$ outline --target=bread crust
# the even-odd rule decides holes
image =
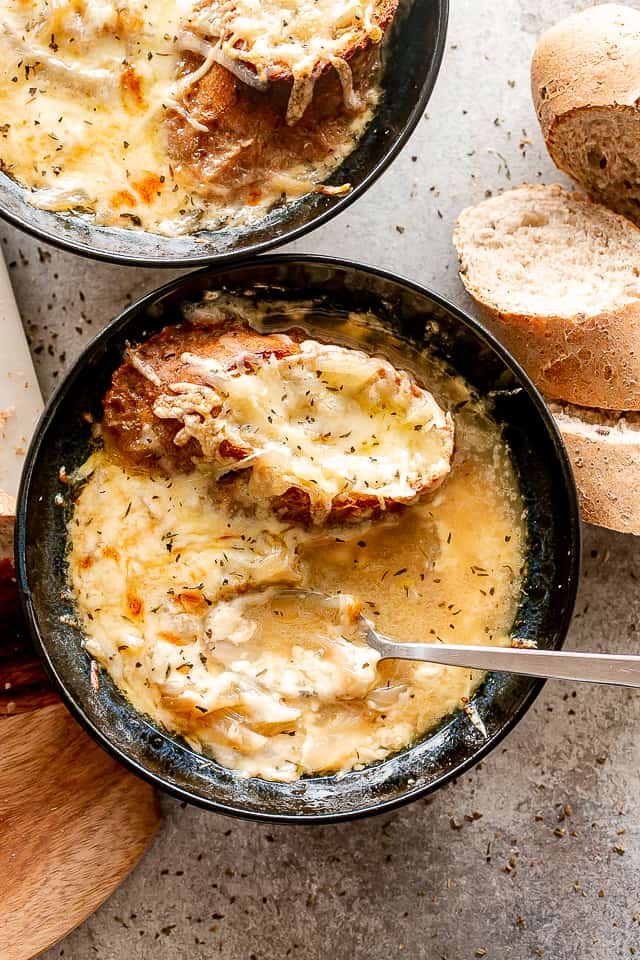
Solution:
[[[483,318],[489,328],[520,362],[536,385],[548,398],[578,405],[614,410],[640,410],[640,298],[604,312],[568,316],[517,313],[504,310],[472,276],[471,263],[472,259],[471,240],[465,233],[465,217],[474,207],[460,213],[453,236],[460,263],[460,275],[467,291],[480,307]],[[560,185],[525,187],[532,194],[531,201],[534,209],[536,193],[551,193],[558,196],[569,195]],[[608,217],[622,222],[624,229],[637,232],[640,250],[640,231],[628,221],[607,210]],[[584,196],[572,194],[572,198],[591,204]]]
[[[197,130],[180,114],[171,112],[166,121],[169,155],[174,165],[180,168],[180,180],[201,195],[214,200],[226,195],[251,204],[261,200],[274,172],[308,164],[310,169],[326,163],[349,135],[356,115],[345,108],[343,92],[338,75],[333,70],[318,78],[312,100],[301,118],[294,125],[287,125],[285,119],[292,86],[285,82],[270,84],[268,92],[258,91],[243,83],[222,66],[214,63],[209,71],[189,89],[182,103],[190,115],[208,130]],[[353,89],[364,105],[377,80],[379,69],[379,54],[373,49],[352,58]],[[193,53],[184,59],[184,73],[191,73],[197,68],[198,60]]]
[[[586,522],[609,528],[623,533],[640,535],[640,498],[637,493],[640,488],[640,430],[637,441],[630,442],[613,431],[606,433],[608,427],[603,423],[603,436],[595,437],[587,424],[581,425],[574,419],[569,420],[560,414],[556,419],[572,464],[579,495],[581,517]]]
[[[593,167],[578,162],[578,156],[572,151],[568,123],[580,119],[587,130],[596,116],[606,112],[612,120],[619,118],[632,129],[637,128],[636,141],[640,140],[640,11],[618,4],[602,4],[573,15],[561,21],[543,35],[533,55],[531,70],[531,85],[533,101],[549,153],[556,166],[580,183],[591,195],[638,222],[640,211],[636,198],[631,202],[624,192],[629,188],[609,178],[610,157],[607,153],[607,144],[594,142]],[[640,170],[640,148],[630,160]],[[634,196],[640,186],[635,178]],[[601,185],[611,183],[609,191]],[[625,163],[625,177],[630,176]],[[615,149],[615,144],[609,144],[609,150]]]
[[[480,304],[483,318],[491,331],[519,361],[538,388],[548,399],[611,410],[640,410],[640,303],[633,303],[621,308],[592,316],[580,316],[571,319],[557,316],[527,316],[500,311],[495,305],[482,302],[478,292],[468,287],[469,292]]]
[[[107,444],[126,461],[136,466],[150,467],[164,463],[177,470],[190,471],[193,467],[193,457],[200,453],[198,445],[192,441],[182,446],[175,446],[174,437],[183,424],[176,420],[163,420],[154,415],[153,406],[168,384],[188,377],[189,382],[203,384],[203,378],[180,359],[183,353],[192,352],[227,364],[247,353],[266,358],[272,355],[283,357],[300,351],[293,338],[276,334],[264,336],[236,322],[213,322],[205,324],[186,324],[180,327],[167,327],[128,353],[113,375],[111,385],[103,401],[103,430]],[[231,464],[246,455],[247,451],[228,448],[226,452]]]

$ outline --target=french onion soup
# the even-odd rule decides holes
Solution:
[[[521,590],[525,550],[522,501],[508,449],[498,426],[462,379],[425,354],[409,373],[379,351],[363,353],[347,330],[372,329],[372,317],[350,314],[347,325],[305,327],[303,308],[276,332],[257,306],[229,305],[213,298],[185,308],[184,317],[127,351],[105,397],[94,450],[72,480],[78,487],[69,528],[69,575],[89,653],[105,668],[136,709],[241,776],[281,781],[362,768],[407,747],[457,709],[466,708],[483,675],[478,671],[420,663],[383,661],[364,642],[358,623],[361,610],[383,632],[400,641],[508,644]],[[319,591],[326,600],[291,591]]]
[[[26,188],[29,201],[37,208],[90,215],[97,224],[138,228],[164,235],[177,235],[259,220],[270,208],[315,190],[337,194],[349,191],[349,183],[332,188],[322,183],[358,144],[379,97],[380,44],[395,13],[397,0],[189,0],[130,0],[125,5],[112,0],[0,0],[0,168]]]

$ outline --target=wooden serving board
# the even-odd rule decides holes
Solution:
[[[113,892],[146,849],[161,822],[152,788],[122,768],[89,738],[57,698],[27,641],[20,614],[16,587],[8,560],[0,562],[0,953],[1,960],[28,960],[63,937],[87,917]]]

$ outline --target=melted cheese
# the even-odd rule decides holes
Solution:
[[[155,402],[154,415],[184,424],[174,441],[179,445],[197,439],[205,461],[219,464],[219,475],[230,469],[229,460],[220,455],[221,445],[229,444],[245,453],[233,469],[252,468],[248,495],[257,500],[282,495],[293,486],[309,496],[312,515],[317,522],[323,522],[337,497],[377,497],[384,508],[385,500],[410,503],[423,491],[440,483],[449,471],[453,447],[453,423],[427,391],[418,387],[407,375],[398,373],[387,361],[353,350],[309,340],[300,343],[300,353],[280,359],[273,354],[267,361],[246,354],[226,368],[213,358],[184,354],[182,359],[209,384],[176,383]]]
[[[507,644],[520,592],[524,548],[522,505],[508,452],[495,426],[459,383],[443,378],[440,391],[456,406],[456,450],[452,472],[431,498],[423,498],[397,517],[336,531],[305,529],[278,521],[261,503],[251,511],[240,510],[204,463],[193,474],[172,476],[128,471],[99,450],[81,470],[85,479],[71,520],[69,572],[90,653],[105,667],[136,708],[182,737],[193,747],[243,775],[285,781],[320,772],[345,771],[380,760],[406,746],[466,702],[483,677],[476,671],[418,663],[380,661],[354,629],[354,614],[361,606],[381,630],[400,640]],[[293,586],[320,590],[338,598],[334,610],[281,597],[280,589]]]
[[[169,166],[162,122],[168,93],[175,80],[177,53],[173,38],[189,3],[160,0],[151,7],[142,0],[132,0],[124,6],[111,0],[54,0],[32,3],[21,0],[2,0],[0,36],[0,114],[4,124],[0,146],[4,170],[36,191],[29,198],[34,205],[51,210],[79,209],[95,214],[97,222],[130,226],[135,216],[146,228],[179,218],[179,210],[185,203],[184,193],[177,194]]]
[[[258,201],[238,200],[229,186],[221,186],[219,196],[197,190],[197,183],[169,153],[167,123],[178,113],[197,131],[206,133],[208,128],[184,108],[184,94],[221,57],[246,81],[250,75],[232,60],[205,43],[200,50],[206,61],[190,75],[179,79],[180,58],[197,38],[184,30],[192,14],[194,0],[130,0],[125,5],[111,0],[0,0],[0,168],[29,189],[28,200],[41,209],[91,214],[99,224],[141,228],[169,236],[217,227],[223,222],[246,222],[258,219],[277,202],[309,191],[335,168],[353,148],[371,115],[370,105],[363,104],[350,129],[328,159],[309,163],[300,161],[265,171]],[[223,166],[244,144],[229,143],[230,155],[211,156],[212,169],[218,161]]]

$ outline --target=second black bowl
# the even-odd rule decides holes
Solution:
[[[485,737],[459,712],[416,744],[379,764],[341,776],[310,777],[289,784],[244,778],[199,754],[136,711],[105,674],[97,692],[91,682],[91,659],[82,646],[83,632],[75,623],[75,607],[68,590],[66,556],[67,524],[73,505],[73,492],[58,479],[61,465],[70,473],[84,462],[91,447],[91,430],[83,411],[100,418],[102,397],[129,341],[136,343],[180,317],[180,303],[200,300],[206,291],[224,288],[240,292],[257,287],[279,300],[321,298],[328,323],[338,323],[351,311],[372,311],[395,340],[431,350],[465,378],[480,396],[486,397],[510,447],[525,504],[529,554],[516,625],[520,635],[536,639],[541,647],[560,648],[570,624],[578,578],[580,531],[575,485],[558,430],[541,397],[516,363],[481,326],[436,295],[412,283],[372,269],[324,258],[268,257],[221,272],[205,271],[183,277],[131,306],[88,346],[46,409],[28,454],[17,510],[16,565],[24,610],[34,641],[63,699],[96,740],[134,771],[181,798],[226,813],[258,819],[302,823],[345,819],[385,810],[436,788],[484,756],[518,721],[541,688],[542,682],[504,674],[491,674],[473,699],[487,731]]]

